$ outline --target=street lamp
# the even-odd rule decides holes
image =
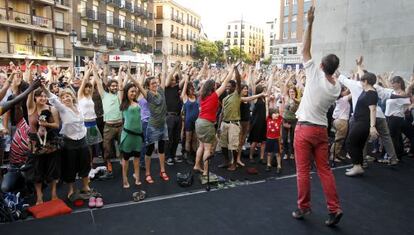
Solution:
[[[75,30],[73,29],[72,29],[70,34],[69,35],[70,37],[70,41],[72,45],[72,59],[73,67],[76,67],[75,56],[75,45],[77,41],[77,34]]]
[[[224,50],[224,56],[226,59],[229,49],[229,48],[228,44],[225,44],[223,48]]]

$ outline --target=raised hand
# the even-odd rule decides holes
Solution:
[[[360,57],[356,59],[356,65],[358,66],[362,66],[363,60],[363,56],[360,56]]]
[[[307,15],[307,19],[309,24],[312,24],[314,20],[314,15],[315,7],[313,6],[311,6],[309,10]]]

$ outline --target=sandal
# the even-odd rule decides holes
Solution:
[[[146,192],[142,190],[141,190],[137,192],[134,192],[133,195],[133,200],[134,202],[138,202],[144,200],[146,197]]]
[[[102,197],[98,197],[97,199],[96,197],[96,208],[102,208],[104,204],[103,202],[103,198]]]
[[[168,174],[167,176],[166,172],[160,172],[160,176],[164,181],[168,181],[169,179]]]
[[[145,179],[145,181],[149,184],[153,184],[154,182],[154,181],[151,176],[152,175],[147,175]]]
[[[90,197],[89,199],[89,203],[88,204],[89,208],[95,208],[97,204],[96,202],[97,202],[96,198],[94,197]]]

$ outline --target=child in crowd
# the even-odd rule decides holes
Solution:
[[[270,109],[268,113],[269,113],[267,118],[266,121],[267,125],[266,138],[266,150],[265,148],[267,155],[267,164],[266,171],[271,171],[271,167],[272,157],[273,154],[276,154],[277,166],[277,173],[278,175],[281,171],[281,157],[279,151],[279,141],[281,129],[281,127],[283,119],[280,115],[278,109]]]

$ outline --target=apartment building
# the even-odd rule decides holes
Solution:
[[[303,33],[306,28],[307,24],[306,14],[309,9],[317,0],[280,0],[280,22],[279,20],[280,27],[279,35],[280,35],[277,45],[274,50],[273,62],[280,65],[287,66],[298,67],[302,66],[301,54],[302,46]]]
[[[279,24],[277,19],[274,19],[274,20],[266,22],[265,28],[264,39],[264,58],[268,58],[272,56],[275,51],[276,44],[279,38]]]
[[[29,58],[44,66],[51,62],[65,66],[70,65],[72,60],[72,49],[69,37],[72,21],[71,17],[72,13],[71,0],[0,0],[0,66],[8,65],[11,60],[16,64],[22,64],[25,58]]]
[[[74,9],[73,20],[74,28],[78,36],[78,41],[75,48],[76,66],[83,66],[83,60],[85,56],[93,57],[96,52],[109,52],[110,56],[110,66],[117,67],[122,62],[132,61],[137,63],[152,62],[150,59],[153,52],[153,30],[154,26],[153,15],[153,0],[74,0]]]
[[[260,27],[258,27],[248,22],[241,20],[238,20],[227,23],[226,39],[223,42],[231,48],[234,47],[239,47],[248,55],[254,60],[260,59],[263,55],[264,51],[264,30]]]
[[[154,0],[155,26],[155,48],[154,52],[155,56],[155,64],[162,64],[162,50],[169,54],[169,62],[174,63],[179,60],[183,63],[192,63],[196,60],[192,56],[195,49],[195,44],[200,38],[201,29],[200,16],[190,9],[186,8],[171,0]]]

